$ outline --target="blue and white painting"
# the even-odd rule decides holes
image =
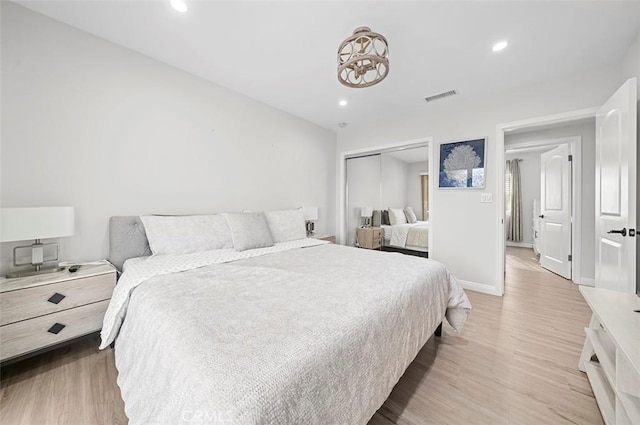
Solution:
[[[439,188],[484,188],[485,184],[485,139],[477,139],[468,141],[440,144],[440,161]]]

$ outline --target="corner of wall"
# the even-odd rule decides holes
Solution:
[[[497,296],[503,296],[498,287],[486,284],[469,281],[463,280],[458,279],[458,281],[462,287],[466,290]]]

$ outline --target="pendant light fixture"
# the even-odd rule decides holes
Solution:
[[[368,87],[376,84],[383,80],[388,74],[389,70],[388,51],[388,43],[385,37],[377,33],[373,32],[367,27],[359,27],[354,30],[353,34],[342,42],[338,49],[338,79],[344,86],[355,88]]]

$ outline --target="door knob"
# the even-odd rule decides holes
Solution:
[[[542,219],[544,218],[544,214],[540,215],[538,217]]]
[[[627,234],[627,230],[628,229],[624,228],[620,230],[611,230],[606,233],[610,234],[621,234],[624,238]]]

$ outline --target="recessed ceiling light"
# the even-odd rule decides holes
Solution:
[[[170,4],[175,10],[180,12],[183,13],[187,12],[188,8],[186,2],[183,0],[171,0]]]
[[[337,124],[339,125],[338,126],[341,128],[346,128],[348,124],[345,122],[341,122]]]
[[[508,46],[508,42],[504,41],[500,41],[493,45],[492,49],[495,53],[504,49]]]
[[[345,107],[348,103],[346,99],[343,99],[339,101],[339,105],[344,107],[344,105]]]

